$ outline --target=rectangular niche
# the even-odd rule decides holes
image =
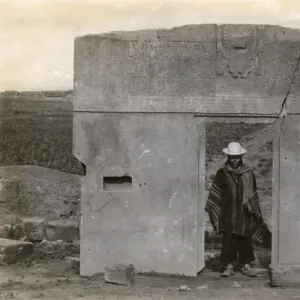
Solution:
[[[104,178],[103,176],[103,190],[106,191],[115,191],[120,192],[125,191],[127,192],[132,190],[132,177],[128,176],[120,176],[122,177],[113,176],[107,177],[109,176],[105,176]]]

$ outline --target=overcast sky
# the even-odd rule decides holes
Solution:
[[[160,0],[112,0],[108,1],[100,0],[0,0],[0,91],[9,90],[68,90],[73,88],[73,45],[74,37],[89,33],[99,33],[117,30],[133,30],[149,28],[169,28],[186,24],[217,23],[238,23],[271,24],[300,28],[300,0],[194,0],[180,0],[176,1]]]

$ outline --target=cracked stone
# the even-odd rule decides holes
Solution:
[[[123,285],[132,285],[134,282],[134,268],[132,265],[118,264],[119,265],[105,267],[105,271],[104,276],[105,280],[107,283],[111,283]]]
[[[34,246],[32,243],[24,241],[19,241],[8,239],[6,239],[0,238],[0,252],[1,262],[8,264],[12,264],[24,261],[32,255],[33,255],[34,251]]]

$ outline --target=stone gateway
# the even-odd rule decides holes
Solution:
[[[299,237],[298,225],[300,221],[298,163],[299,150],[297,139],[300,129],[299,83],[300,30],[264,25],[208,25],[185,26],[171,29],[146,30],[133,32],[115,32],[98,35],[86,35],[75,39],[74,92],[74,154],[86,167],[87,173],[82,183],[82,217],[80,233],[81,247],[81,274],[89,276],[104,271],[108,265],[133,264],[136,271],[181,274],[195,276],[204,266],[204,192],[205,164],[203,158],[203,142],[206,116],[229,116],[271,118],[277,119],[277,138],[274,143],[273,174],[273,234],[271,279],[274,285],[286,285],[298,282],[300,274],[295,266],[300,265],[300,256],[297,252]]]

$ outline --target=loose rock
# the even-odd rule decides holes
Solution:
[[[208,288],[208,286],[206,285],[201,286],[197,287],[197,290],[207,290]]]
[[[112,266],[108,266],[105,268],[105,272],[104,276],[105,280],[107,283],[111,283],[123,285],[132,285],[134,282],[134,267],[133,265],[119,264],[118,265]]]
[[[189,291],[190,289],[188,286],[184,285],[185,286],[180,286],[179,291]]]
[[[233,287],[237,288],[241,288],[242,285],[239,283],[235,281],[233,281]]]

